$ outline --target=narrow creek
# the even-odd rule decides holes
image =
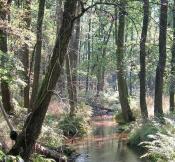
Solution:
[[[107,119],[101,118],[103,119],[97,120],[98,119],[93,120],[93,130],[91,135],[81,140],[75,141],[74,146],[80,155],[76,160],[75,162],[147,162],[144,160],[139,158],[140,156],[139,154],[127,147],[126,142],[127,138],[127,134],[121,133],[116,133],[117,124],[111,119]]]

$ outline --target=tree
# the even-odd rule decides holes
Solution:
[[[64,3],[64,8],[62,24],[54,46],[53,53],[44,79],[42,83],[41,87],[37,96],[36,103],[32,113],[29,115],[25,123],[22,131],[19,135],[14,146],[13,147],[10,151],[9,154],[15,155],[19,155],[20,154],[25,161],[29,161],[29,158],[32,152],[33,147],[40,133],[43,122],[44,119],[48,108],[49,103],[60,74],[63,64],[64,59],[67,52],[68,45],[72,32],[73,28],[73,24],[75,17],[76,8],[77,4],[77,0],[66,0]]]
[[[134,118],[131,110],[130,107],[128,99],[128,92],[127,85],[124,72],[124,40],[125,22],[125,8],[126,2],[122,0],[120,0],[119,13],[119,18],[118,31],[116,26],[115,25],[116,33],[118,33],[116,38],[117,38],[116,42],[117,48],[116,52],[117,58],[117,74],[118,82],[119,98],[122,110],[123,117],[126,122],[130,122],[134,120]],[[115,17],[117,17],[116,15]],[[115,21],[117,21],[116,19]]]
[[[140,105],[142,117],[145,119],[148,118],[148,114],[146,102],[146,87],[145,83],[146,79],[146,69],[145,65],[146,49],[145,45],[146,41],[148,28],[149,18],[149,0],[144,0],[143,8],[144,12],[143,19],[143,23],[141,36],[140,45],[140,77],[139,75],[140,79]]]
[[[91,34],[90,36],[91,28],[91,21],[92,21],[90,16],[88,24],[88,46],[87,44],[88,52],[87,50],[88,54],[87,52],[88,57],[87,55],[88,63],[87,68],[86,83],[86,94],[88,92],[89,86],[89,80],[90,66],[91,52]],[[92,2],[93,4],[93,1]]]
[[[38,92],[39,86],[40,67],[41,59],[42,42],[42,27],[44,15],[45,4],[45,0],[42,0],[42,2],[39,2],[39,8],[37,22],[37,37],[35,49],[34,54],[35,54],[34,57],[35,55],[34,64],[34,76],[32,88],[32,92],[30,104],[30,109],[31,111],[34,106],[35,100]]]
[[[169,91],[170,95],[170,111],[171,111],[173,112],[175,108],[174,102],[174,98],[175,86],[174,87],[175,79],[175,0],[174,0],[173,13],[173,40],[172,51],[171,66],[171,70],[170,83],[170,87]]]
[[[159,59],[156,70],[155,87],[155,92],[154,109],[154,113],[156,117],[159,117],[163,115],[162,101],[163,85],[163,78],[165,69],[166,59],[166,45],[167,27],[167,18],[168,4],[168,0],[161,0],[160,14],[159,31]]]
[[[30,86],[29,69],[29,45],[25,42],[24,42],[18,52],[19,52],[21,56],[20,57],[22,64],[23,64],[24,70],[23,74],[24,80],[26,83],[26,84],[23,91],[24,95],[24,106],[25,108],[29,108],[29,98],[30,92],[29,94]],[[24,11],[22,27],[27,30],[30,30],[31,20],[31,0],[25,0],[21,3],[23,3]],[[28,40],[27,36],[25,39],[26,40]],[[20,2],[19,4],[21,4]]]
[[[14,111],[14,108],[11,102],[11,94],[9,85],[8,81],[2,78],[0,78],[1,80],[1,89],[2,97],[2,101],[4,108],[7,113],[10,113]],[[7,44],[7,37],[8,37],[5,29],[0,29],[0,46],[1,60],[1,64],[4,69],[5,67],[6,62],[7,64],[8,59],[6,55],[8,51]],[[0,19],[4,21],[7,21],[7,10],[10,6],[11,2],[9,0],[6,5],[4,2],[0,2]]]
[[[69,45],[69,51],[66,57],[66,63],[67,81],[67,86],[69,98],[70,112],[70,116],[73,116],[75,113],[75,109],[77,105],[77,88],[76,90],[77,84],[77,70],[78,56],[79,46],[80,28],[80,19],[81,18],[77,19],[74,25],[74,31],[73,31],[71,39]]]

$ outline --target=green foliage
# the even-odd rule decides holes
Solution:
[[[115,115],[115,119],[117,123],[122,124],[126,124],[125,120],[124,120],[122,112],[121,111],[119,112]]]
[[[57,128],[54,128],[54,126],[48,125],[44,125],[42,128],[42,132],[40,136],[39,141],[43,142],[48,146],[54,146],[52,147],[56,146],[57,147],[62,145],[64,137],[62,132],[63,131]]]
[[[151,139],[147,136],[151,134],[156,134],[158,132],[159,128],[153,121],[148,121],[145,123],[141,124],[140,125],[141,121],[137,121],[132,127],[133,127],[133,130],[130,132],[129,137],[129,144],[133,146],[137,146],[142,142],[146,140],[147,140]]]
[[[42,131],[39,138],[39,141],[43,143],[43,142],[48,146],[54,147],[58,147],[62,145],[63,144],[64,136],[62,130],[58,128],[58,118],[57,118],[54,116],[47,114],[43,125],[42,127]]]
[[[32,160],[34,161],[32,162],[55,162],[55,160],[47,158],[46,159],[43,155],[35,154]]]
[[[90,117],[92,113],[90,107],[82,103],[77,107],[77,110],[74,116],[70,116],[69,114],[65,114],[62,119],[61,119],[59,123],[59,127],[63,132],[64,135],[68,137],[72,137],[77,136],[81,137],[87,134],[91,129],[90,125],[89,124]]]
[[[14,162],[23,161],[21,157],[19,156],[6,155],[1,149],[0,152],[0,161],[10,162]]]
[[[2,161],[5,155],[3,151],[1,149],[0,151],[0,161]]]
[[[165,125],[164,125],[160,128],[165,130],[163,132],[159,130],[156,134],[152,133],[148,136],[149,140],[146,140],[139,145],[143,146],[142,145],[149,151],[144,155],[141,157],[150,157],[156,161],[167,162],[171,162],[175,161],[175,121],[171,119],[167,118],[165,118]],[[150,141],[151,139],[151,143]]]

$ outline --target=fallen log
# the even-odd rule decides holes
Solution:
[[[71,160],[75,160],[79,155],[74,151],[76,150],[71,149],[68,145],[64,145],[60,147],[56,148],[52,147],[44,146],[38,143],[36,143],[35,146],[34,151],[35,153],[43,155],[44,157],[53,159],[57,162],[67,162]]]

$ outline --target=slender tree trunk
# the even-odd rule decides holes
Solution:
[[[100,26],[103,26],[99,28],[99,34],[102,38],[103,36],[103,43],[101,48],[98,49],[101,50],[101,55],[103,56],[99,57],[101,56],[97,54],[97,75],[96,73],[97,77],[97,96],[98,96],[100,91],[103,91],[104,87],[105,71],[105,59],[107,47],[110,37],[113,27],[113,21],[112,21],[110,26],[109,29],[108,33],[105,33],[104,30],[104,24],[102,24],[102,21],[100,17],[99,22],[100,20]]]
[[[77,84],[77,70],[78,56],[79,46],[80,28],[80,19],[77,19],[74,26],[74,31],[71,38],[70,42],[69,47],[70,48],[68,54],[66,58],[66,62],[67,80],[67,85],[69,97],[70,111],[70,116],[73,116],[75,114],[75,110],[77,105],[77,88],[76,90]]]
[[[36,42],[35,53],[34,58],[35,56],[34,63],[34,76],[32,88],[32,93],[30,103],[30,109],[31,111],[34,106],[35,100],[38,92],[39,84],[40,68],[41,58],[42,42],[42,27],[44,15],[45,4],[45,0],[40,0],[39,2],[39,6],[37,22],[37,39],[36,37],[37,41]]]
[[[33,147],[40,133],[43,122],[44,119],[48,108],[49,103],[51,99],[52,93],[55,87],[59,77],[63,64],[64,58],[67,52],[68,45],[71,35],[73,27],[73,20],[75,16],[76,8],[77,4],[77,0],[66,0],[64,4],[64,8],[63,19],[59,34],[58,33],[57,37],[53,51],[53,54],[49,63],[49,66],[44,79],[42,83],[41,87],[37,96],[35,107],[33,111],[28,117],[26,121],[22,131],[19,135],[17,139],[15,144],[9,153],[9,154],[16,155],[21,155],[23,159],[27,162],[28,161],[33,149]]]
[[[2,101],[4,108],[7,113],[10,113],[14,111],[14,108],[11,102],[11,95],[9,86],[8,81],[3,79],[3,78],[0,77],[1,81],[1,89],[2,97]],[[4,55],[7,53],[8,49],[7,48],[7,32],[6,34],[5,30],[0,29],[0,50],[2,53],[1,60],[0,58],[1,64],[1,65],[4,69],[5,68],[5,64],[8,60],[7,57],[9,57]],[[8,7],[4,4],[3,6],[3,1],[0,7],[0,19],[4,21],[8,20],[7,19],[7,15],[5,7]]]
[[[168,4],[168,0],[161,0],[160,17],[159,34],[159,59],[156,70],[155,87],[155,92],[154,109],[154,113],[156,117],[160,117],[163,116],[162,100],[163,86],[163,79],[165,67],[166,61],[166,44],[167,26],[167,18]]]
[[[87,70],[86,81],[86,94],[88,92],[89,86],[89,79],[90,65],[91,51],[90,47],[91,43],[91,39],[90,41],[91,35],[90,36],[91,28],[91,18],[90,17],[89,22],[88,26],[89,24],[88,38],[88,48],[87,53],[88,51],[88,56],[87,60],[88,60]]]
[[[63,8],[62,10],[63,4],[63,0],[56,0],[56,10],[57,26],[57,33],[58,33],[60,29],[63,16]],[[61,74],[58,80],[57,86],[56,90],[57,89],[59,90],[60,94],[61,97],[65,96],[66,93],[64,92],[66,91],[65,86],[66,86],[65,84],[65,80],[66,78],[64,66],[63,67],[61,73]]]
[[[30,92],[29,94],[30,86],[29,69],[29,48],[28,44],[24,43],[23,45],[22,43],[22,46],[20,50],[21,56],[21,61],[24,67],[24,71],[23,76],[26,83],[26,86],[24,88],[24,106],[25,108],[29,108],[29,98]],[[30,29],[31,21],[31,0],[26,0],[23,2],[23,6],[25,10],[23,18],[24,26],[24,28],[28,30]],[[28,40],[28,38],[24,38],[27,40]]]
[[[149,18],[149,0],[144,0],[143,8],[144,12],[143,19],[143,23],[141,36],[140,45],[140,77],[139,75],[140,79],[140,104],[141,112],[143,119],[147,119],[148,118],[148,114],[146,102],[146,83],[145,85],[146,79],[146,68],[145,63],[146,53],[146,49],[145,45],[146,41],[148,28]]]
[[[120,0],[119,15],[119,19],[118,34],[116,42],[117,48],[116,54],[117,56],[117,73],[118,83],[119,97],[122,110],[124,120],[127,122],[130,122],[134,120],[134,118],[131,110],[130,107],[128,99],[128,92],[127,85],[124,72],[124,40],[125,22],[125,6],[126,2],[122,0]],[[117,30],[117,25],[116,28],[115,26],[116,30]]]
[[[129,78],[129,82],[128,80],[129,84],[129,95],[132,96],[133,94],[133,84],[132,80],[133,66],[133,62],[132,58],[133,50],[134,46],[132,45],[131,44],[130,55],[129,53],[131,60],[130,61],[130,65]],[[131,32],[131,42],[134,41],[134,30],[132,25]]]
[[[174,83],[175,85],[175,0],[174,0],[173,13],[173,38],[172,53],[171,65],[171,69],[170,84],[170,92],[169,90],[170,96],[170,111],[173,112],[175,108],[174,99],[175,87]]]

